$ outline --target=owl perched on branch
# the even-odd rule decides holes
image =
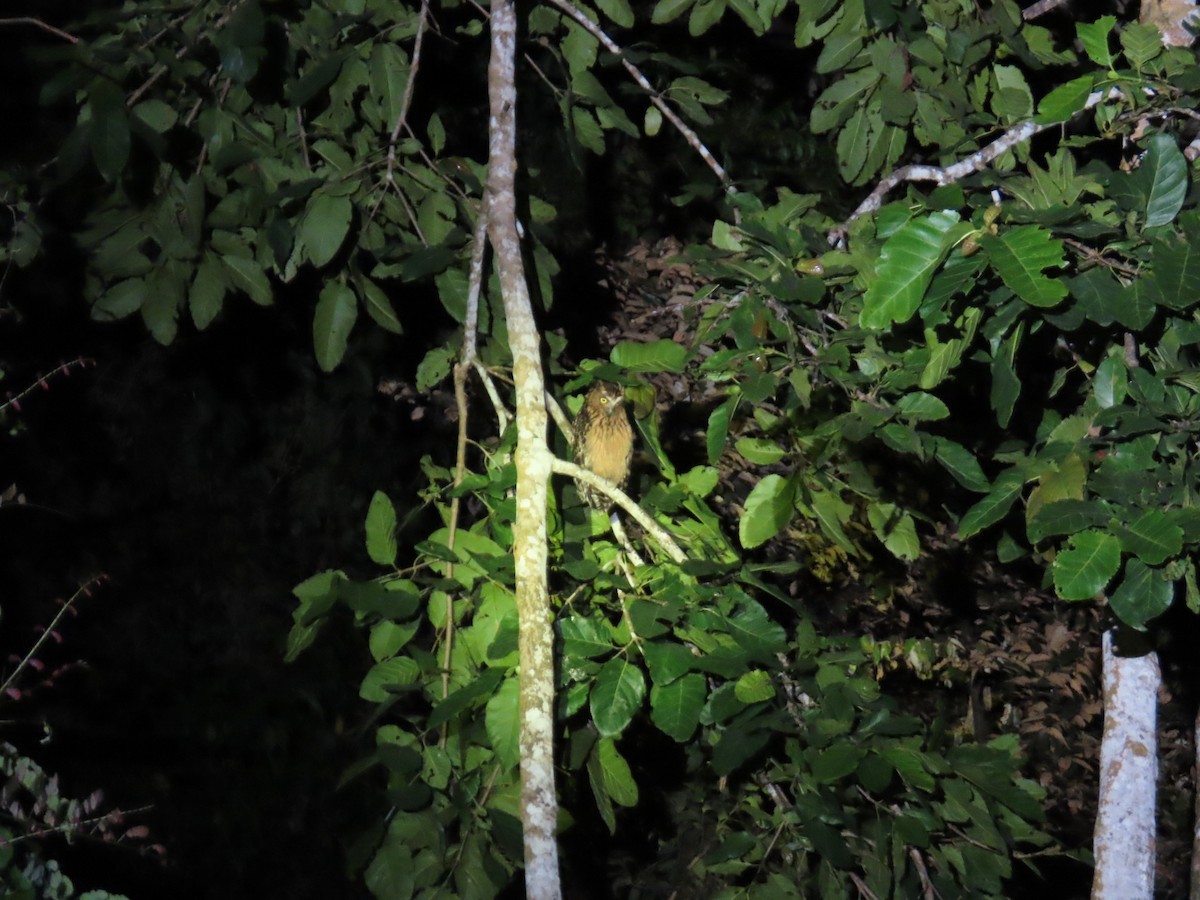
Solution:
[[[619,487],[623,486],[629,474],[633,443],[633,432],[624,408],[624,394],[618,386],[598,382],[590,390],[574,423],[572,448],[576,462]],[[579,494],[586,503],[606,513],[613,505],[612,501],[604,494],[586,484],[576,481]]]

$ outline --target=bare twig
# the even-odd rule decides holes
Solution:
[[[1024,21],[1031,21],[1036,19],[1061,6],[1066,4],[1069,0],[1039,0],[1022,11],[1022,17]]]
[[[167,64],[161,62],[143,83],[130,94],[126,101],[126,108],[132,108],[140,99],[168,70]],[[213,25],[212,31],[219,31],[228,23],[246,0],[236,0]],[[179,48],[175,54],[176,60],[181,60],[191,52],[195,45],[194,41]]]
[[[422,0],[417,26],[412,57],[401,101],[401,107],[389,138],[387,161],[386,183],[390,186],[393,182],[393,172],[396,162],[396,143],[402,130],[404,129],[410,107],[420,62],[424,35],[427,29],[429,7],[428,0]]]
[[[35,17],[13,17],[0,19],[0,25],[32,25],[42,29],[73,44],[79,44],[79,38],[72,35]]]
[[[0,694],[7,694],[13,687],[16,681],[51,636],[57,635],[57,629],[64,616],[73,609],[75,603],[79,597],[85,595],[90,596],[93,590],[106,580],[106,576],[101,575],[91,579],[79,587],[69,599],[63,602],[48,626],[44,630],[29,650],[0,687]]]

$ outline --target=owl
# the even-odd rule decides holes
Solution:
[[[633,443],[633,432],[624,407],[624,395],[620,387],[606,383],[596,383],[589,391],[573,426],[573,451],[576,462],[619,487],[623,486],[629,474]],[[606,495],[577,480],[578,494],[588,504],[604,512],[612,507],[612,502]]]

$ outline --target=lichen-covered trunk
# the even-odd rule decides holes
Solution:
[[[553,771],[553,637],[546,577],[547,563],[546,503],[552,460],[546,441],[547,420],[539,347],[540,343],[524,273],[516,218],[515,79],[516,14],[512,0],[494,0],[491,6],[492,49],[488,75],[490,108],[489,132],[488,197],[489,234],[501,286],[516,389],[517,473],[514,554],[519,631],[520,737],[522,808],[527,896],[539,900],[556,900],[561,896],[556,839],[557,806]]]
[[[1094,839],[1096,866],[1091,897],[1096,900],[1148,900],[1153,896],[1156,837],[1157,727],[1157,699],[1161,678],[1157,655],[1151,652],[1135,656],[1121,656],[1114,646],[1113,629],[1103,634],[1103,671],[1104,727],[1101,749],[1100,791]]]

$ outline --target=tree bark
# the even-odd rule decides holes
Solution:
[[[1091,896],[1095,900],[1148,900],[1153,896],[1156,840],[1157,726],[1157,702],[1161,676],[1157,656],[1153,651],[1123,657],[1115,646],[1116,628],[1103,633],[1103,687],[1105,714],[1101,753],[1100,790],[1094,840],[1096,867]]]
[[[554,670],[552,625],[547,584],[546,506],[552,458],[546,442],[547,422],[539,347],[540,341],[525,277],[516,217],[515,78],[516,17],[513,0],[494,0],[491,6],[491,56],[488,73],[489,99],[488,228],[502,293],[516,392],[517,446],[515,456],[517,471],[514,555],[519,632],[520,756],[522,813],[527,897],[537,900],[557,900],[561,896],[556,838],[557,807],[553,763]]]

